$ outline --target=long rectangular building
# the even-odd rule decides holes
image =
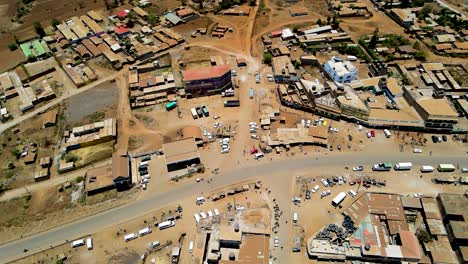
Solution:
[[[207,67],[186,70],[182,72],[183,79],[185,90],[187,94],[207,95],[211,94],[218,93],[224,90],[232,87],[231,70],[229,65],[221,65],[217,66]]]

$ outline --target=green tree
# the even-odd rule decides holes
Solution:
[[[8,46],[8,48],[12,51],[16,50],[18,47],[16,43],[10,43]]]
[[[333,17],[332,24],[332,26],[335,30],[336,29],[339,27],[340,20],[338,19],[338,15],[335,13]]]
[[[271,64],[272,60],[272,54],[270,53],[264,53],[263,56],[263,62],[266,64]]]
[[[249,5],[251,6],[255,6],[256,4],[256,0],[249,0]]]
[[[127,13],[127,18],[130,20],[135,20],[137,17],[137,13],[136,15],[135,11],[131,10],[131,11]]]
[[[147,22],[152,26],[153,26],[157,25],[160,21],[160,20],[159,16],[156,15],[152,13],[150,13],[147,18]]]
[[[52,18],[51,23],[51,24],[55,29],[60,23],[60,21],[58,19],[54,18]]]
[[[300,28],[296,25],[293,26],[293,31],[294,33],[298,33],[299,29]]]
[[[414,58],[421,61],[425,61],[426,60],[428,55],[426,51],[422,50],[420,50],[416,52],[414,56]]]
[[[414,49],[418,50],[422,49],[421,48],[419,41],[415,41],[412,46]]]
[[[302,65],[300,60],[296,60],[294,63],[295,70],[296,69],[300,69],[298,68]]]
[[[411,79],[405,74],[402,74],[402,81],[403,85],[411,85],[412,83]]]
[[[36,32],[40,37],[44,37],[46,34],[42,26],[39,22],[34,22],[34,28]]]
[[[372,36],[370,40],[368,45],[370,49],[375,49],[376,46],[378,42],[378,29],[377,27],[374,31]]]
[[[317,19],[316,24],[320,26],[322,26],[322,21],[319,17],[319,19]]]

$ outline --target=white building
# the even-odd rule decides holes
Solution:
[[[324,64],[324,68],[326,72],[330,75],[333,80],[340,83],[345,83],[353,81],[351,80],[356,80],[358,75],[358,72],[355,66],[349,61],[344,61],[341,59],[336,57],[332,57],[332,59],[328,61]]]

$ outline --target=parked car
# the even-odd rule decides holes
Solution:
[[[274,247],[278,247],[279,245],[279,238],[278,237],[274,237]]]
[[[372,137],[375,137],[375,131],[373,130],[370,131]]]
[[[321,181],[324,187],[328,187],[329,185],[328,181],[326,179],[322,179]]]
[[[310,191],[308,188],[306,191],[305,197],[308,201],[310,198]]]
[[[433,135],[432,137],[431,135],[432,142],[434,143],[438,143],[438,138],[437,137]]]
[[[315,185],[312,190],[313,193],[317,192],[319,189],[319,185]]]
[[[363,166],[355,166],[354,168],[353,166],[353,171],[363,171]]]
[[[442,139],[444,142],[447,142],[447,137],[448,136],[444,135],[443,134]]]
[[[325,190],[327,191],[322,191],[321,193],[321,197],[325,197],[331,194],[331,191],[329,190]]]

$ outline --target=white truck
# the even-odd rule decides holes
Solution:
[[[93,241],[91,237],[88,237],[86,241],[87,247],[88,250],[92,250],[93,248]]]
[[[127,242],[128,242],[137,238],[139,236],[135,233],[131,233],[124,236],[124,241]]]
[[[395,164],[394,167],[395,170],[411,170],[413,166],[414,165],[410,162],[399,162]]]
[[[150,227],[146,227],[146,228],[139,230],[139,236],[141,237],[145,235],[150,234],[152,231]]]
[[[73,248],[83,246],[85,243],[83,239],[78,239],[80,240],[76,240],[71,243],[71,247]]]
[[[169,228],[175,226],[175,221],[171,220],[169,221],[165,221],[158,224],[159,229],[161,230]]]
[[[191,112],[193,119],[198,119],[198,114],[195,108],[193,108],[192,107]]]
[[[434,171],[434,167],[426,165],[423,165],[420,170],[422,173],[427,173],[432,172]]]
[[[344,192],[340,192],[332,201],[332,205],[336,207],[337,206],[345,199],[346,195],[346,193]]]
[[[298,215],[297,212],[294,212],[293,215],[293,222],[296,223],[297,223],[298,219]]]

